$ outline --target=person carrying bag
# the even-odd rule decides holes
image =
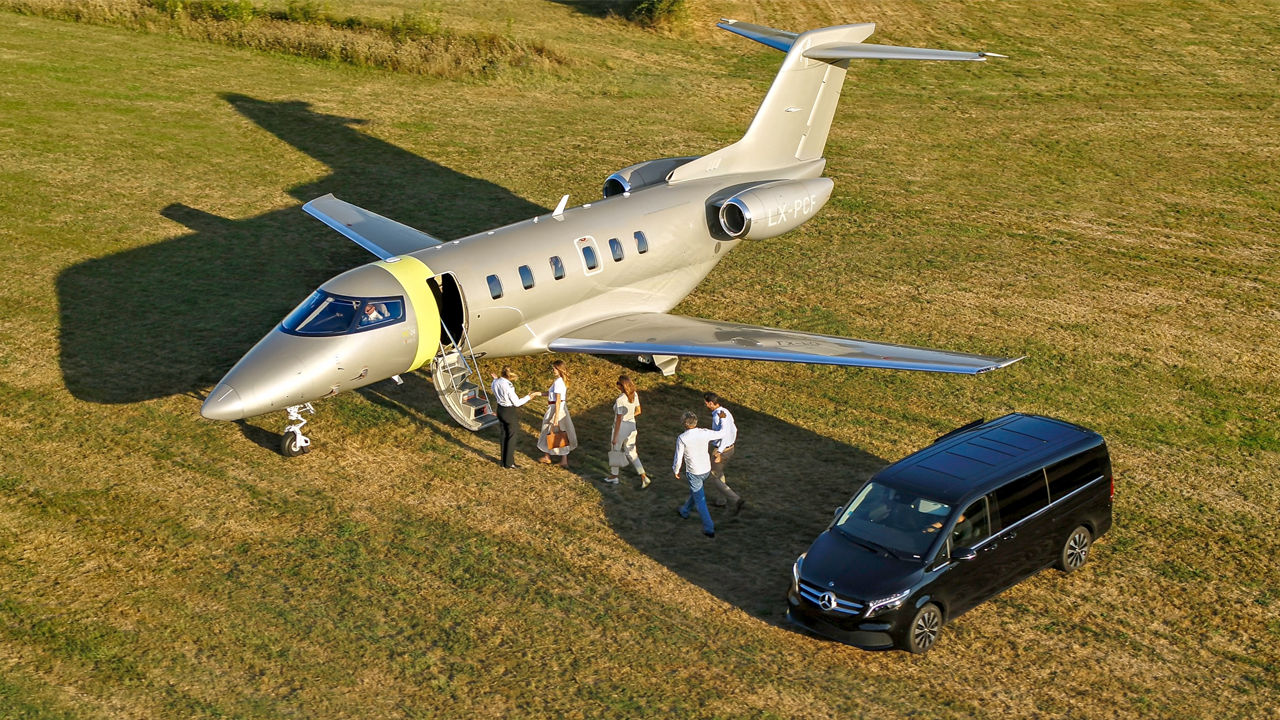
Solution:
[[[620,481],[618,475],[621,467],[630,464],[641,477],[641,489],[648,487],[650,481],[637,454],[636,444],[637,432],[636,417],[641,414],[640,400],[634,384],[630,377],[624,374],[619,377],[617,385],[622,394],[615,400],[614,413],[614,423],[608,460],[610,465],[610,475],[605,478],[606,483],[616,484]]]
[[[561,467],[568,467],[568,455],[578,444],[574,427],[567,405],[567,367],[563,360],[556,360],[551,364],[555,379],[547,394],[549,403],[548,409],[544,415],[538,446],[544,453],[544,457],[539,461],[545,464],[552,464],[551,455],[559,456]]]

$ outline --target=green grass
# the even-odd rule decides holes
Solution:
[[[230,48],[173,37],[0,13],[0,447],[0,717],[973,717],[1268,717],[1280,705],[1276,472],[1280,465],[1276,137],[1280,25],[1270,4],[1249,2],[736,4],[691,1],[685,19],[653,32],[580,3],[441,2],[436,8],[457,32],[513,32],[568,54],[567,68],[453,82]],[[533,464],[514,476],[496,469],[494,437],[452,427],[421,373],[319,404],[311,455],[288,461],[274,453],[281,417],[225,425],[198,418],[201,394],[277,320],[321,281],[369,258],[300,212],[300,203],[328,192],[446,238],[525,218],[560,197],[593,198],[609,172],[645,158],[704,153],[741,136],[781,56],[709,27],[721,15],[797,30],[840,21],[877,21],[873,42],[1005,52],[1011,59],[983,64],[854,64],[826,153],[836,193],[818,218],[793,234],[734,251],[677,312],[1029,359],[980,378],[693,360],[672,380],[643,374],[640,452],[657,482],[647,491],[602,486],[614,362],[570,356],[574,416],[583,444],[569,473]],[[859,652],[795,634],[782,625],[789,566],[863,477],[962,423],[1015,410],[1046,413],[1096,428],[1109,438],[1117,470],[1116,525],[1079,574],[1044,573],[956,621],[930,656]],[[710,388],[731,399],[744,439],[728,478],[751,504],[710,543],[672,513],[682,488],[663,476],[680,414]],[[350,0],[332,11],[390,20],[419,6],[386,0]],[[529,390],[546,381],[545,357],[515,362]]]

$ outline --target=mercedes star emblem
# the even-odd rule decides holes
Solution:
[[[822,609],[829,611],[835,609],[838,603],[836,595],[831,592],[825,592],[819,599],[819,604]]]

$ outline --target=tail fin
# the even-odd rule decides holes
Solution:
[[[676,169],[669,178],[672,183],[700,178],[784,168],[821,159],[850,59],[898,59],[983,61],[989,54],[907,48],[866,44],[862,42],[874,32],[875,24],[867,23],[822,28],[799,34],[723,19],[717,26],[787,53],[780,70],[744,137],[736,143]]]

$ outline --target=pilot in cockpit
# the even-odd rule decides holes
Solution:
[[[367,302],[364,307],[362,316],[359,322],[359,327],[367,326],[383,320],[387,317],[387,309],[379,303]]]

